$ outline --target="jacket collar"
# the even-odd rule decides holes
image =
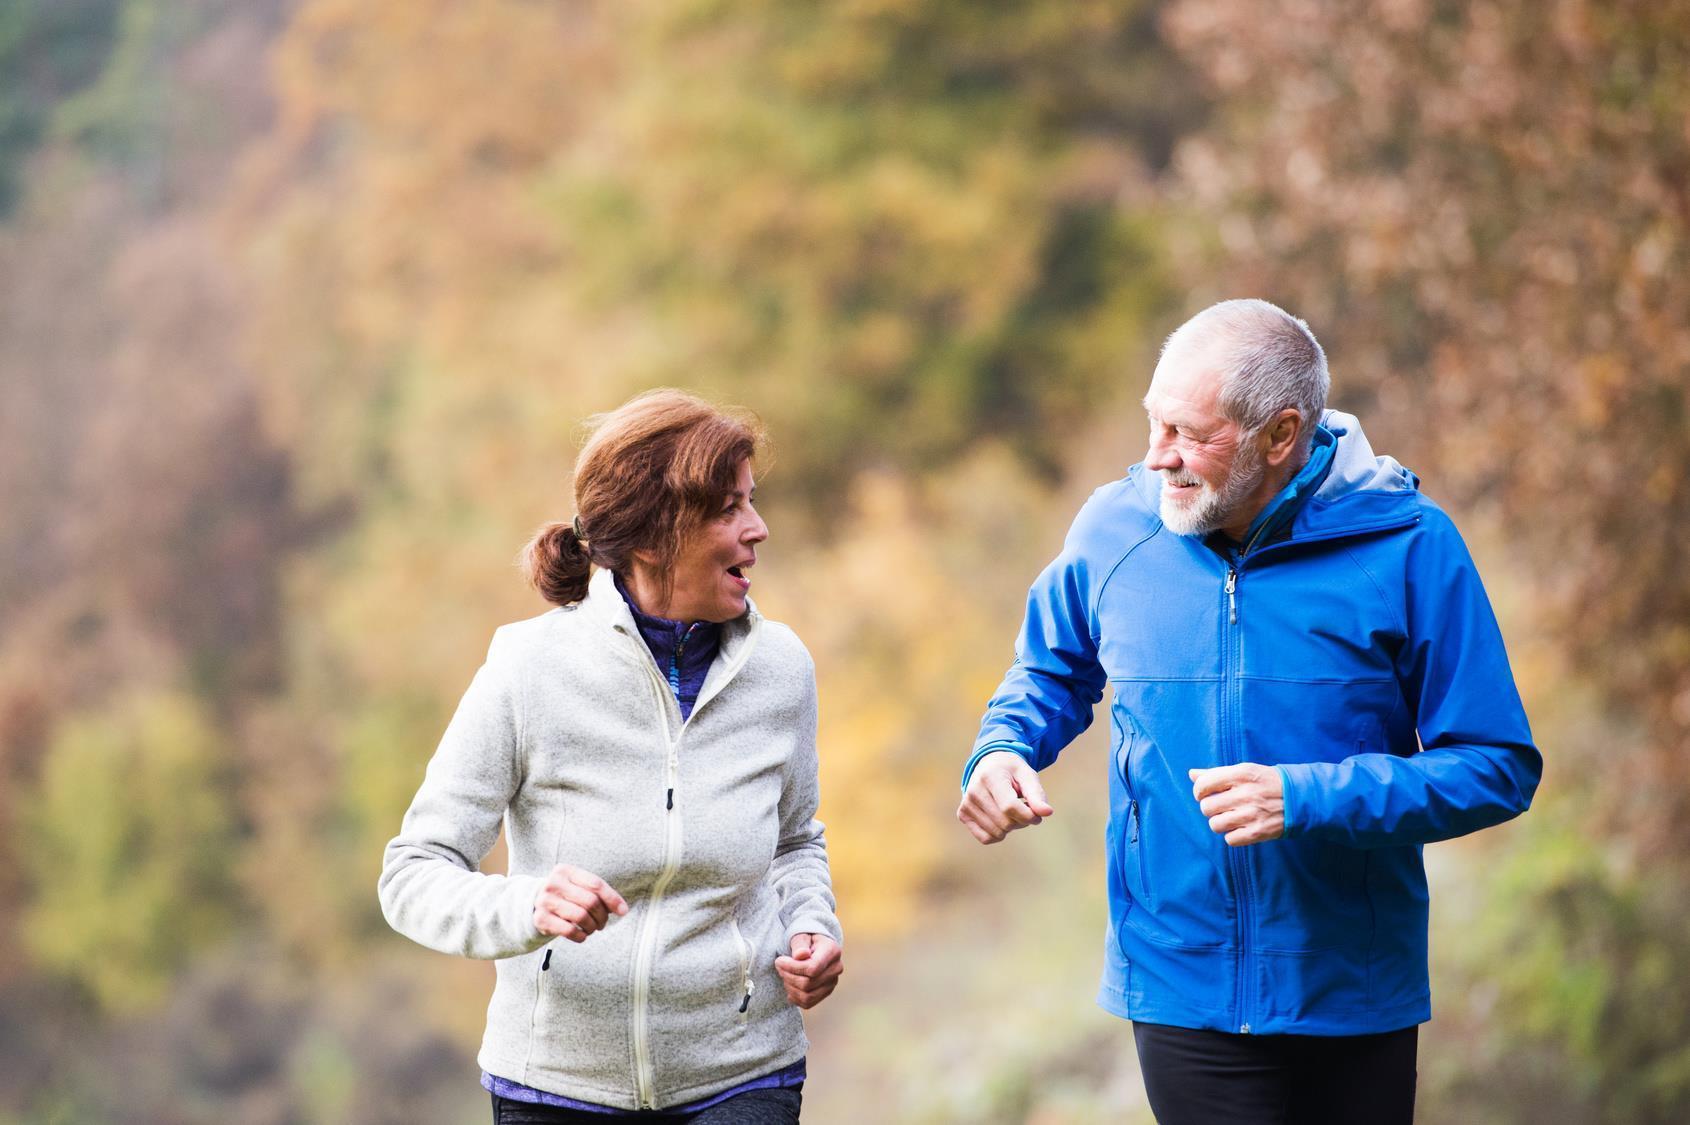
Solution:
[[[645,644],[628,604],[616,587],[614,573],[607,569],[598,567],[590,579],[587,594],[579,604],[579,611],[588,619],[606,628],[621,632],[638,641],[644,657]],[[762,618],[754,603],[748,597],[746,614],[721,624],[718,664],[736,664],[743,647],[749,642],[761,624]]]
[[[1311,439],[1309,456],[1305,464],[1256,516],[1246,531],[1242,542],[1247,548],[1266,544],[1289,532],[1290,525],[1307,500],[1324,484],[1333,463],[1337,438],[1323,425],[1317,425]]]

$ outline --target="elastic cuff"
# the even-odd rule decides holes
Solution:
[[[1002,751],[1015,753],[1030,762],[1031,748],[1019,743],[1003,740],[988,743],[977,748],[965,764],[962,774],[961,790],[966,791],[973,771],[979,761],[989,754]]]
[[[1282,834],[1286,836],[1291,836],[1294,821],[1293,814],[1293,791],[1289,774],[1283,766],[1274,766],[1279,776],[1282,788],[1282,819],[1283,823]]]
[[[822,934],[827,936],[837,944],[843,947],[842,929],[836,919],[824,919],[812,916],[796,920],[787,926],[785,932],[786,949],[790,949],[792,938],[800,933]]]

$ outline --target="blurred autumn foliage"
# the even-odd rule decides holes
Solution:
[[[773,531],[757,598],[807,639],[822,674],[825,810],[855,971],[815,1019],[811,1117],[852,1120],[852,1089],[880,1088],[915,1121],[1086,1121],[1141,1113],[1122,1028],[1088,1009],[1101,908],[1094,756],[1079,746],[1054,773],[1063,815],[1007,849],[977,852],[950,823],[957,765],[1009,651],[1021,595],[1085,493],[1138,458],[1137,406],[1158,340],[1188,312],[1224,295],[1266,295],[1309,319],[1333,356],[1335,395],[1455,513],[1479,549],[1550,766],[1539,807],[1516,827],[1434,851],[1439,1019],[1425,1041],[1424,1120],[1668,1123],[1690,1115],[1690,941],[1690,590],[1681,560],[1690,555],[1690,3],[1100,0],[986,5],[782,0],[17,0],[0,26],[0,1121],[456,1121],[484,1114],[471,1060],[488,982],[484,968],[415,951],[384,929],[372,896],[378,858],[494,625],[542,609],[508,564],[531,527],[568,512],[567,471],[582,418],[652,384],[679,384],[756,408],[776,439],[761,491]]]

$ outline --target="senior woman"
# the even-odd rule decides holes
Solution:
[[[433,950],[496,961],[496,982],[479,1059],[496,1122],[597,1122],[627,1115],[693,1123],[798,1121],[807,1046],[799,1013],[831,994],[841,971],[841,943],[818,804],[814,667],[792,630],[760,616],[748,595],[757,548],[769,532],[753,505],[753,461],[762,437],[753,421],[676,390],[644,394],[598,420],[575,465],[575,519],[542,528],[523,554],[530,580],[558,609],[497,630],[384,860],[378,897],[393,928]],[[477,871],[504,822],[509,842],[509,875]]]

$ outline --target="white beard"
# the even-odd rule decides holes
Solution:
[[[1241,451],[1218,490],[1186,471],[1162,471],[1164,487],[1160,497],[1159,514],[1165,526],[1179,536],[1202,536],[1222,527],[1261,481],[1266,469],[1265,457]],[[1187,501],[1174,500],[1167,485],[1193,483],[1200,485],[1197,496]]]

